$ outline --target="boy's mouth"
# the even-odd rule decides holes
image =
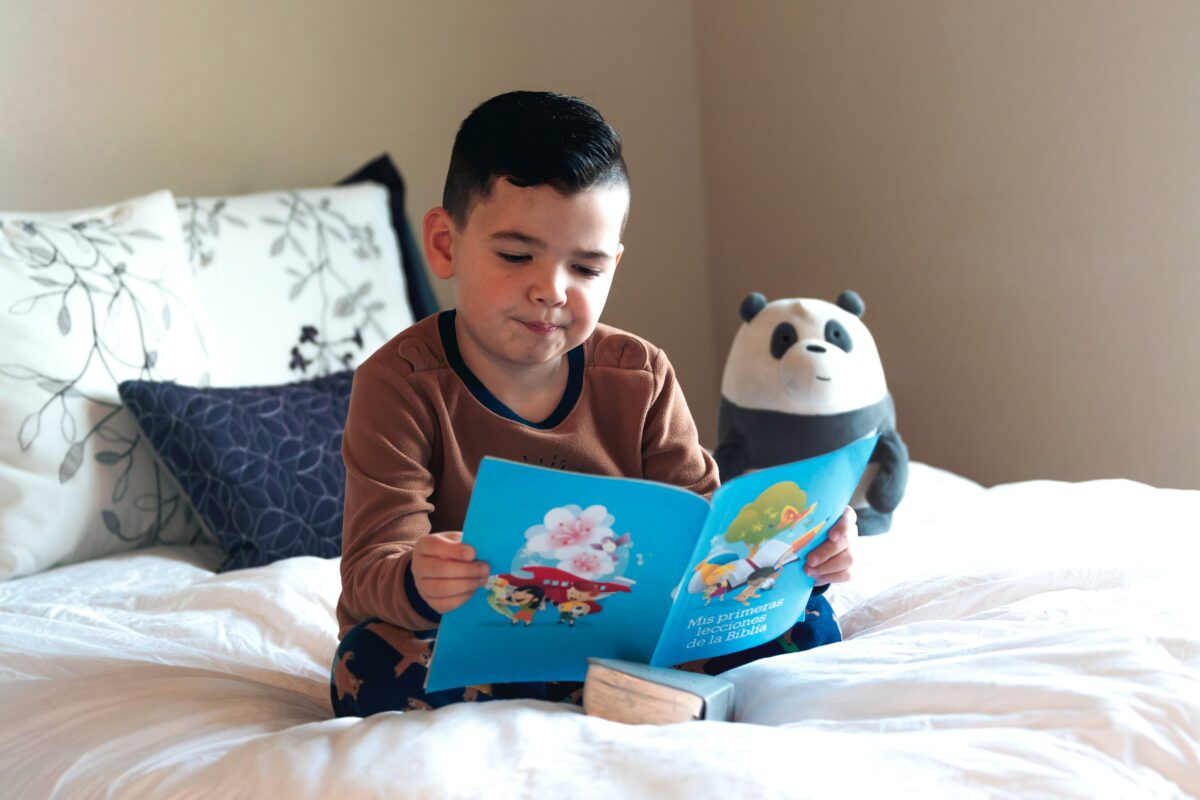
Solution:
[[[559,330],[560,326],[539,322],[522,322],[529,330],[538,335],[547,336]]]

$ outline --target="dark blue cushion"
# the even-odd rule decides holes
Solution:
[[[345,475],[341,446],[353,374],[348,370],[300,383],[263,387],[233,388],[195,388],[160,382],[128,381],[119,385],[120,396],[227,556],[220,570],[260,566],[284,558],[303,555],[333,557],[340,554]]]
[[[384,185],[389,193],[390,211],[402,262],[409,302],[414,321],[418,321],[438,311],[439,307],[429,281],[421,250],[410,227],[405,210],[405,184],[397,168],[386,152],[363,166],[353,174],[339,181],[338,186],[366,182],[373,182]]]

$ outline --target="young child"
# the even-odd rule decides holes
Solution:
[[[664,481],[707,496],[719,486],[715,462],[699,444],[693,420],[665,353],[644,340],[598,322],[623,253],[621,240],[630,205],[629,181],[618,135],[593,108],[577,98],[537,92],[511,92],[486,101],[466,117],[455,139],[441,207],[430,210],[424,218],[424,248],[432,271],[443,279],[455,277],[455,308],[422,320],[389,341],[356,370],[343,446],[347,475],[341,572],[343,587],[337,610],[342,641],[334,660],[330,696],[337,716],[505,697],[559,698],[579,685],[511,684],[427,693],[421,687],[440,615],[465,603],[488,580],[489,568],[460,537],[477,466],[485,455],[591,473]],[[840,638],[827,602],[815,594],[808,617],[780,640],[740,654],[743,661]],[[809,559],[808,572],[820,584],[847,579],[854,519],[850,510]]]

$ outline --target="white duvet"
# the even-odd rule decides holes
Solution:
[[[0,797],[151,797],[678,797],[1197,797],[1200,789],[1200,492],[1162,491],[1122,480],[1075,484],[1032,482],[987,489],[918,463],[892,532],[856,543],[856,579],[830,592],[847,641],[821,649],[764,660],[727,674],[738,685],[737,723],[696,723],[670,727],[624,726],[584,716],[574,707],[531,701],[510,701],[342,720],[330,719],[327,670],[336,642],[337,561],[302,558],[216,576],[197,550],[161,549],[80,564],[0,584]]]

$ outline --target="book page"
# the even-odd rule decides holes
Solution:
[[[827,533],[843,514],[865,469],[878,437],[872,434],[831,453],[743,475],[722,486],[713,496],[712,509],[686,572],[676,588],[674,605],[651,663],[657,666],[670,666],[750,648],[781,635],[802,618],[814,582],[803,570],[804,558],[826,538]]]
[[[584,679],[588,656],[648,662],[672,604],[672,594],[710,509],[705,499],[684,489],[650,481],[585,475],[488,458],[482,461],[464,524],[464,539],[490,567],[490,580],[467,603],[443,616],[426,682],[427,691],[486,683]]]

